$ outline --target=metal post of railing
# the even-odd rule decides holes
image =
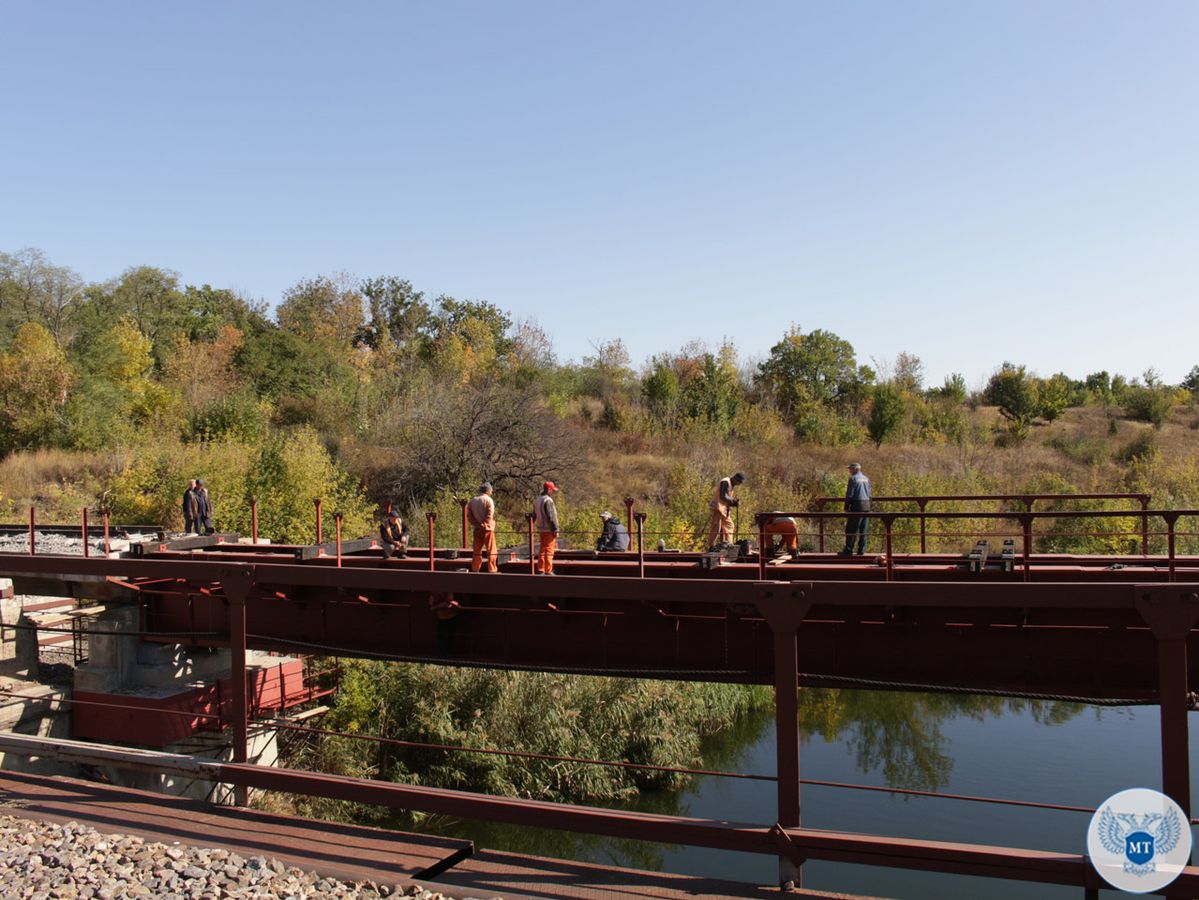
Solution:
[[[1148,495],[1143,495],[1139,498],[1142,510],[1141,523],[1141,533],[1142,555],[1148,557],[1149,539],[1149,518],[1146,512],[1148,510],[1150,499]]]
[[[766,580],[766,551],[765,528],[764,517],[760,514],[756,514],[755,518],[757,526],[759,550],[758,555],[758,574],[759,580]]]
[[[315,526],[316,536],[315,543],[319,545],[323,543],[322,498],[313,498],[315,510]]]
[[[644,532],[644,524],[647,518],[647,514],[643,512],[637,512],[635,516],[638,552],[638,578],[645,578]]]
[[[110,512],[105,508],[102,512],[103,518],[103,527],[104,549],[105,557],[109,558],[111,553],[109,527],[110,521]]]
[[[885,530],[885,565],[886,581],[892,581],[894,573],[893,548],[893,516],[882,516]]]
[[[429,557],[428,570],[431,572],[435,570],[435,524],[437,517],[437,513],[433,511],[427,512],[429,542],[428,540]]]
[[[1178,517],[1177,513],[1170,512],[1162,514],[1167,526],[1168,581],[1173,582],[1176,580],[1176,537],[1175,528]]]
[[[926,520],[924,515],[928,501],[928,498],[922,498],[916,501],[921,514],[919,519],[920,535],[920,550],[921,554],[927,553],[926,546]]]
[[[468,539],[468,522],[467,507],[469,503],[469,499],[460,497],[458,501],[461,507],[461,522],[462,548],[468,548],[472,546]]]
[[[627,497],[623,500],[626,511],[626,527],[630,535],[633,533],[633,508],[635,501],[633,497]]]
[[[822,553],[825,552],[825,518],[822,516],[817,519],[818,525],[818,552]],[[825,509],[824,503],[817,503],[817,512],[823,513]]]
[[[251,520],[252,544],[258,544],[258,506],[256,498],[250,498]]]
[[[35,555],[36,541],[35,532],[36,506],[31,506],[29,510],[29,555]]]
[[[526,513],[528,533],[528,544],[530,563],[530,574],[537,574],[537,560],[535,552],[534,539],[534,527],[535,515],[532,513]]]
[[[339,512],[335,512],[336,542],[336,565],[338,568],[342,567],[342,529],[343,515]]]
[[[1026,513],[1018,517],[1022,525],[1023,539],[1023,548],[1022,552],[1023,566],[1023,581],[1031,581],[1030,567],[1031,561],[1032,539],[1032,526],[1033,518],[1031,514]]]
[[[86,559],[89,555],[88,524],[88,511],[86,506],[81,509],[81,529],[83,541],[83,555]]]

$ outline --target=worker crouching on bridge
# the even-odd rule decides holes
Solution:
[[[623,523],[609,512],[605,511],[600,515],[603,522],[603,531],[597,542],[596,549],[600,552],[615,552],[628,551],[630,544],[630,536],[628,530]]]
[[[716,549],[732,542],[734,528],[730,513],[731,509],[738,506],[739,502],[733,495],[735,488],[746,481],[745,475],[739,472],[731,476],[721,479],[717,485],[715,498],[710,502],[711,518],[707,542],[709,549]]]
[[[869,479],[862,471],[860,463],[851,463],[848,467],[850,474],[848,479],[844,505],[845,513],[862,513],[871,511],[871,487]],[[856,539],[856,555],[863,555],[866,549],[868,517],[863,515],[851,515],[847,517],[845,535],[845,545],[839,555],[848,556],[855,552],[854,545]]]
[[[787,552],[794,556],[798,555],[798,527],[796,521],[791,517],[779,515],[767,520],[762,527],[763,537],[765,545],[763,551],[772,549],[777,553]]]
[[[553,481],[545,481],[541,495],[536,500],[534,510],[534,523],[540,539],[538,564],[538,573],[553,576],[553,561],[557,546],[557,539],[560,528],[558,516],[552,495],[559,490]]]
[[[482,567],[485,556],[489,573],[498,572],[497,559],[497,547],[495,533],[495,504],[492,498],[493,488],[490,482],[483,482],[478,493],[467,505],[467,519],[473,527],[473,552],[470,570],[477,573]]]
[[[380,534],[381,546],[384,559],[389,559],[394,555],[401,559],[406,556],[410,535],[410,531],[406,523],[402,522],[397,511],[393,508],[388,510],[380,527]]]

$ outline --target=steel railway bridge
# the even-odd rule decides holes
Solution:
[[[777,559],[760,552],[713,554],[646,551],[645,517],[626,506],[637,549],[624,553],[562,552],[553,578],[531,574],[532,553],[506,552],[498,574],[469,573],[463,548],[413,548],[404,559],[383,560],[370,541],[321,541],[305,546],[233,542],[230,536],[154,541],[123,555],[0,554],[0,576],[12,578],[17,592],[77,597],[136,605],[145,641],[232,648],[234,684],[226,724],[232,736],[233,763],[204,762],[117,747],[0,735],[0,749],[166,771],[182,770],[241,787],[303,793],[468,818],[777,856],[780,885],[799,885],[805,860],[819,859],[1075,886],[1089,898],[1103,885],[1086,856],[1025,848],[931,841],[807,828],[802,822],[797,690],[807,685],[979,692],[1070,699],[1099,704],[1151,703],[1160,706],[1160,786],[1191,816],[1188,717],[1199,689],[1199,669],[1188,664],[1199,636],[1199,558],[1176,552],[1199,511],[1154,509],[1145,495],[1072,495],[1069,500],[1131,501],[1128,509],[1061,509],[1063,497],[1014,496],[897,498],[917,509],[871,512],[872,539],[884,552],[854,559],[823,552],[825,536],[840,527],[844,514],[819,508],[792,514],[817,536],[814,551]],[[773,822],[737,823],[627,812],[379,782],[247,764],[250,706],[245,661],[247,649],[373,658],[451,665],[769,685],[775,690],[778,809]],[[1050,525],[1125,534],[1131,553],[1095,556],[1040,552],[1037,545]],[[1188,867],[1168,890],[1171,896],[1199,896],[1199,868]],[[968,519],[970,528],[991,527],[995,548],[952,531]],[[112,710],[113,721],[135,723],[138,711]],[[754,530],[774,515],[756,515]]]

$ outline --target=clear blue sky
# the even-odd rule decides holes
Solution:
[[[20,2],[0,1],[4,98],[0,132],[0,250],[35,246],[94,281],[143,263],[175,269],[185,281],[234,287],[275,304],[286,286],[318,273],[398,274],[430,293],[489,300],[548,329],[562,358],[580,357],[598,342],[621,336],[636,362],[694,338],[733,339],[744,357],[762,357],[792,322],[849,338],[863,362],[912,351],[923,359],[931,382],[958,370],[974,385],[1005,359],[1078,376],[1103,367],[1135,376],[1150,365],[1176,383],[1199,359],[1199,2],[901,2],[855,3],[543,2],[304,3]]]

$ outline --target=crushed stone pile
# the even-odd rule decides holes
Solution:
[[[36,552],[48,554],[83,555],[83,542],[81,537],[35,531]],[[27,533],[0,535],[0,552],[19,553],[28,553],[29,542]],[[137,534],[131,532],[127,538],[114,535],[110,537],[110,551],[114,554],[127,550],[131,543],[150,541],[156,538],[155,533]],[[102,555],[104,550],[104,542],[102,538],[92,538],[89,542],[89,552],[95,555]]]
[[[413,884],[406,887],[368,881],[348,883],[286,865],[278,860],[262,856],[243,857],[235,852],[145,841],[141,837],[103,834],[84,824],[40,822],[0,815],[0,897],[45,900],[111,900],[140,897],[183,898],[368,898],[385,897],[449,900],[447,896]]]

